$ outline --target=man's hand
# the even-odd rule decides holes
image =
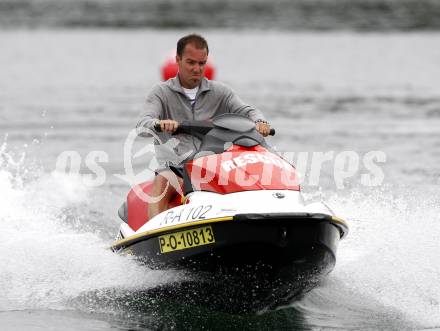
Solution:
[[[269,123],[263,122],[257,122],[256,125],[256,130],[265,137],[269,135],[270,131],[271,128]]]
[[[179,125],[177,121],[171,120],[161,120],[159,121],[160,127],[162,132],[166,132],[171,133],[175,132]]]

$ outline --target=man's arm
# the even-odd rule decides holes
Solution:
[[[161,92],[159,86],[155,86],[150,92],[146,98],[146,102],[145,111],[141,119],[137,124],[136,127],[138,135],[144,137],[151,137],[151,134],[148,133],[149,130],[154,130],[154,126],[160,119],[163,115],[163,103],[161,97]]]
[[[256,128],[258,132],[265,136],[269,135],[270,131],[270,125],[265,119],[261,111],[256,108],[249,105],[245,103],[229,88],[225,86],[226,100],[226,106],[229,112],[234,113],[240,114],[248,117],[253,120],[256,124]]]
[[[233,90],[228,87],[224,86],[225,89],[226,105],[227,108],[230,113],[235,113],[246,116],[253,120],[255,122],[259,120],[266,122],[265,118],[260,110],[245,103],[235,94]]]
[[[144,137],[151,137],[150,130],[155,130],[155,125],[159,124],[162,132],[167,132],[171,133],[175,131],[178,126],[178,122],[173,120],[162,120],[164,111],[163,106],[164,101],[161,97],[161,93],[160,88],[157,86],[152,89],[152,90],[147,97],[146,102],[146,111],[143,116],[141,120],[137,123],[136,127],[138,135]]]

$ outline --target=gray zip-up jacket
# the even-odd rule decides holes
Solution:
[[[235,113],[247,116],[254,121],[265,119],[261,112],[257,109],[246,104],[227,86],[217,81],[210,81],[203,77],[196,96],[195,101],[192,105],[190,100],[185,93],[177,76],[164,82],[158,84],[153,87],[146,99],[146,111],[144,115],[137,125],[138,135],[146,137],[153,136],[144,130],[146,129],[153,130],[156,136],[154,141],[157,161],[161,167],[171,164],[179,164],[192,153],[197,151],[200,146],[200,140],[195,137],[184,134],[180,134],[172,136],[168,133],[156,132],[153,127],[156,121],[166,119],[175,120],[179,122],[185,120],[208,120],[225,113]],[[177,140],[170,139],[175,137]]]

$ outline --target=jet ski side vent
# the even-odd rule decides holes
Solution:
[[[120,207],[118,210],[118,214],[121,219],[122,220],[126,223],[128,224],[128,217],[127,202],[125,201]]]

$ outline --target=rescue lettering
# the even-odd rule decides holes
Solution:
[[[248,153],[222,162],[221,165],[224,171],[228,172],[234,169],[244,167],[248,164],[262,163],[267,164],[272,164],[278,167],[283,168],[287,170],[291,170],[292,166],[285,161],[278,157],[274,156],[270,154],[254,153]]]

